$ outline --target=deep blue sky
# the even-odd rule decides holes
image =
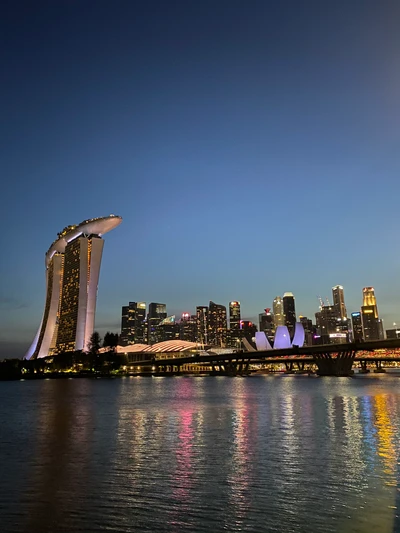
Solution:
[[[396,1],[233,1],[41,1],[4,1],[0,9],[1,80],[0,162],[1,184],[0,355],[22,355],[38,327],[44,305],[44,254],[62,227],[89,218],[114,213],[123,216],[123,224],[106,236],[98,298],[97,329],[118,331],[121,306],[130,300],[166,302],[169,313],[194,312],[195,306],[207,304],[210,299],[226,305],[231,299],[241,300],[244,318],[253,318],[279,294],[289,290],[295,294],[297,313],[313,317],[318,308],[317,294],[330,297],[332,284],[344,284],[348,312],[360,309],[362,286],[375,286],[379,310],[387,328],[400,317],[399,184],[400,168],[400,3]]]

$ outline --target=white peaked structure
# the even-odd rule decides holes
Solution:
[[[68,226],[58,234],[58,238],[53,242],[45,256],[46,278],[46,294],[45,307],[41,324],[34,340],[24,359],[32,359],[45,357],[61,351],[86,350],[94,328],[97,289],[104,241],[101,236],[113,229],[121,223],[122,218],[114,215],[110,216],[86,220],[77,225]]]
[[[264,332],[256,332],[255,339],[257,350],[262,351],[277,349],[282,349],[291,348],[294,346],[302,347],[304,345],[305,335],[303,324],[299,322],[296,322],[293,340],[290,339],[290,335],[287,326],[278,326],[275,333],[273,345],[273,349],[270,343]]]

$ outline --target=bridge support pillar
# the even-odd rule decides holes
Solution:
[[[353,374],[352,366],[355,358],[355,349],[336,353],[336,356],[328,352],[315,354],[315,359],[318,369],[317,374],[321,376],[349,376]]]

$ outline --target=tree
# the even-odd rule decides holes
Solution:
[[[97,355],[100,349],[101,345],[101,338],[98,332],[95,331],[91,336],[88,345],[88,353],[93,355]]]
[[[113,333],[107,332],[104,337],[103,346],[104,347],[115,348],[118,344],[118,339],[119,337],[117,333]]]

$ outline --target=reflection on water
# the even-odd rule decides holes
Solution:
[[[399,407],[398,378],[385,376],[350,379],[264,376],[247,378],[127,378],[112,380],[68,380],[0,383],[0,451],[3,462],[0,483],[0,512],[3,532],[99,532],[104,530],[123,532],[214,532],[218,531],[273,532],[400,532],[398,507]]]

